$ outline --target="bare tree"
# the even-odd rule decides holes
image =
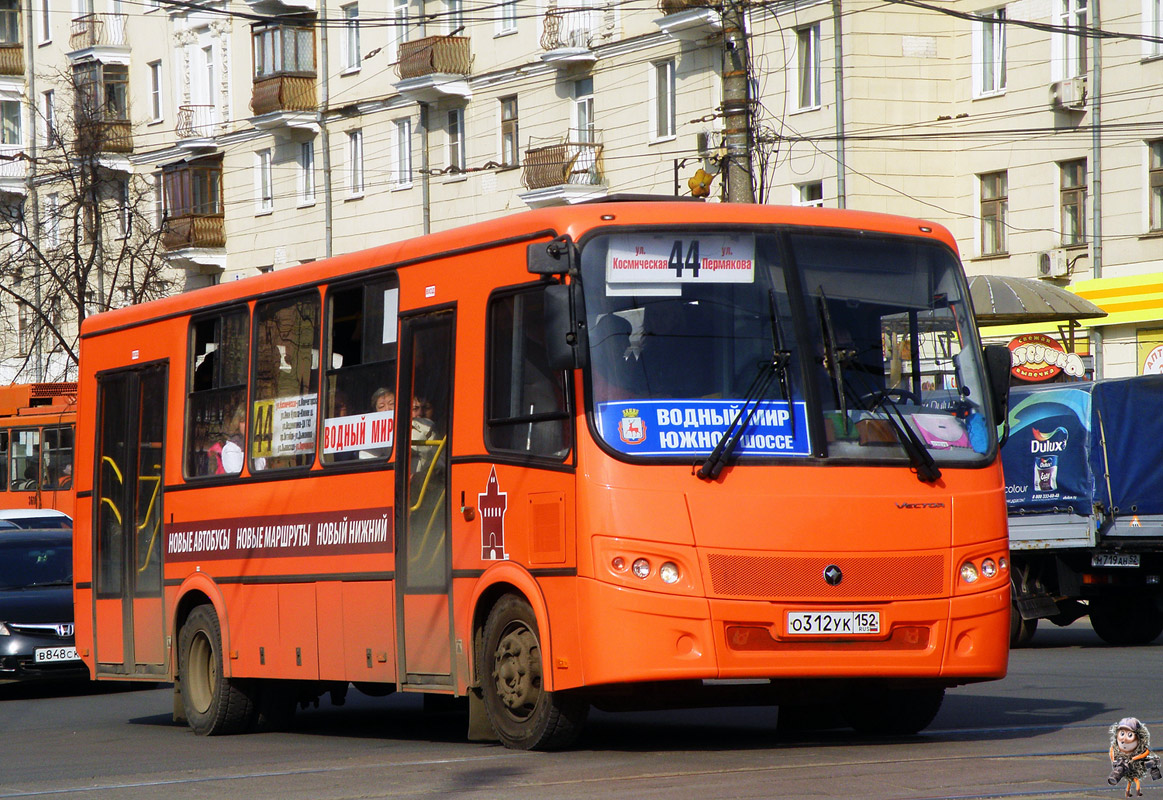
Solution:
[[[22,380],[61,380],[75,375],[80,323],[91,314],[160,297],[174,290],[174,281],[162,255],[162,230],[154,212],[156,186],[129,166],[128,154],[132,151],[132,128],[127,111],[125,76],[114,66],[91,62],[76,65],[70,74],[53,76],[49,82],[59,88],[57,108],[49,119],[38,109],[40,139],[29,162],[28,194],[18,203],[0,206],[0,276],[0,306],[16,334],[0,344],[9,354],[18,353],[18,359],[6,361]]]

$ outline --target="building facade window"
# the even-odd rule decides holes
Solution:
[[[514,33],[517,29],[517,15],[516,0],[502,0],[497,9],[497,34]]]
[[[357,2],[341,7],[343,16],[342,51],[343,66],[346,71],[354,71],[359,69],[361,65],[360,27],[359,20],[359,8]]]
[[[823,207],[824,203],[823,198],[823,186],[822,181],[814,181],[796,185],[795,205],[807,207]]]
[[[43,140],[46,146],[51,147],[56,143],[57,139],[55,112],[55,94],[54,90],[47,90],[42,93],[41,100],[41,115],[43,127]]]
[[[160,121],[163,115],[162,94],[162,66],[160,61],[155,61],[148,64],[150,80],[150,103],[151,117],[152,121]]]
[[[1149,189],[1149,225],[1151,231],[1163,231],[1163,140],[1157,140],[1149,143],[1148,185]]]
[[[129,236],[131,231],[132,204],[130,197],[130,182],[128,178],[117,180],[114,186],[115,196],[117,207],[117,233],[120,238],[125,238]]]
[[[979,14],[979,19],[973,23],[973,46],[974,96],[979,97],[1002,93],[1006,87],[1006,13],[1004,7]]]
[[[391,7],[392,24],[389,28],[388,59],[389,63],[396,63],[399,59],[399,44],[406,40],[409,17],[409,5],[408,0],[392,0]]]
[[[399,188],[411,187],[412,181],[412,161],[411,122],[410,118],[395,121],[394,149],[393,156],[395,185]]]
[[[34,328],[33,320],[35,315],[29,305],[21,301],[18,305],[18,317],[17,321],[18,335],[18,350],[20,355],[28,355],[32,351]]]
[[[446,128],[447,140],[447,165],[454,172],[464,172],[466,164],[464,126],[464,109],[452,109],[447,112],[447,124]]]
[[[1086,240],[1087,166],[1085,158],[1060,163],[1060,197],[1062,236],[1062,245],[1067,246],[1084,244]]]
[[[1008,209],[1008,175],[1006,171],[980,174],[980,210],[981,230],[980,253],[984,255],[994,255],[1007,253],[1006,230],[1006,217]]]
[[[516,96],[500,98],[501,136],[501,164],[506,167],[516,166],[520,163],[519,146],[519,119],[518,100]]]
[[[571,133],[571,140],[580,143],[593,143],[596,139],[596,133],[594,117],[594,92],[593,77],[578,80],[574,82],[574,96],[573,129]]]
[[[1143,58],[1157,58],[1163,56],[1163,0],[1142,0],[1142,32],[1144,36],[1143,47]]]
[[[256,153],[256,174],[255,178],[256,192],[256,210],[260,213],[266,213],[273,210],[273,188],[272,157],[271,150],[265,149]]]
[[[44,230],[47,242],[50,248],[58,248],[61,242],[60,231],[60,202],[58,193],[51,193],[47,195],[44,211]]]
[[[1057,22],[1062,32],[1054,34],[1055,48],[1058,56],[1055,60],[1055,80],[1086,76],[1088,69],[1087,42],[1085,31],[1088,25],[1088,0],[1057,0],[1058,6]]]
[[[47,43],[51,41],[51,29],[50,0],[40,0],[39,5],[39,35],[40,43]]]
[[[820,107],[821,101],[820,27],[816,24],[796,29],[796,65],[797,109],[803,110]]]
[[[299,204],[304,205],[314,204],[315,200],[315,170],[314,141],[300,142],[298,159],[299,175]]]
[[[651,93],[653,97],[652,110],[653,123],[652,138],[657,139],[668,139],[674,137],[676,128],[675,115],[676,83],[674,59],[652,64],[652,74]]]
[[[20,19],[20,7],[17,0],[0,0],[0,45],[19,45],[22,41],[20,33],[21,28]]]
[[[354,197],[363,196],[365,190],[364,179],[364,164],[363,133],[361,129],[348,132],[348,184],[349,194]]]
[[[308,77],[315,77],[314,28],[309,26],[298,26],[265,23],[255,27],[253,32],[254,78],[257,80],[278,75],[296,75]]]
[[[99,121],[128,121],[128,66],[118,64],[105,64],[101,62],[92,61],[74,65],[74,81],[76,88],[76,107],[78,120],[86,122]]]
[[[17,100],[0,100],[0,144],[7,145],[22,145],[21,110],[21,102]]]

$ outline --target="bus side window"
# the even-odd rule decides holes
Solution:
[[[51,490],[58,489],[69,489],[72,485],[74,431],[70,426],[61,428],[48,428],[44,429],[43,472],[44,488]]]
[[[568,396],[564,373],[550,369],[545,339],[543,285],[516,292],[498,293],[491,298],[487,311],[486,404],[486,422],[485,439],[488,450],[516,452],[562,460],[568,454],[571,444],[571,432],[567,401]]]
[[[192,321],[189,330],[188,396],[186,412],[186,448],[185,469],[187,477],[222,475],[241,471],[242,423],[246,412],[248,340],[248,310],[241,308]],[[229,457],[232,450],[238,451],[238,458]]]
[[[40,480],[39,464],[40,454],[40,430],[36,428],[12,430],[11,489],[17,491],[34,491],[38,488]]]
[[[247,450],[251,471],[310,466],[314,459],[316,441],[319,363],[319,334],[320,296],[316,290],[309,294],[280,298],[255,305],[255,325],[254,389]]]
[[[8,467],[9,445],[9,430],[2,430],[0,433],[0,486],[0,490],[7,491],[8,485]]]
[[[327,346],[322,459],[325,465],[363,459],[386,459],[391,455],[394,442],[397,344],[398,280],[394,272],[383,279],[329,290],[327,297]]]

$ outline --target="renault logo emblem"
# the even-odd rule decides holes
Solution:
[[[823,576],[828,585],[832,586],[836,586],[840,584],[843,577],[841,569],[837,566],[833,564],[825,568],[823,572]]]

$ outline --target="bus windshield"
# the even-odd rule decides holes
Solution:
[[[949,249],[931,240],[818,230],[687,230],[622,232],[596,236],[584,244],[581,261],[589,346],[589,387],[595,432],[608,447],[627,456],[705,458],[721,445],[734,422],[742,429],[733,449],[735,458],[824,457],[843,460],[912,462],[921,475],[924,464],[986,465],[995,443],[977,337],[956,258]]]

